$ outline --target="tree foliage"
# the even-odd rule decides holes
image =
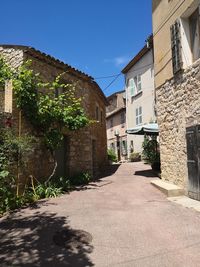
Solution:
[[[49,150],[53,153],[60,144],[63,138],[65,130],[73,131],[86,126],[90,121],[86,115],[82,106],[82,99],[76,96],[76,85],[61,82],[62,74],[57,77],[52,82],[44,83],[40,75],[35,73],[31,68],[31,61],[27,61],[17,69],[11,69],[1,57],[0,60],[0,86],[4,87],[7,80],[12,80],[14,96],[17,106],[24,116],[31,124],[33,128],[32,135],[39,135],[43,140]],[[20,168],[21,172],[29,153],[33,153],[33,141],[35,137],[31,136],[18,136],[12,128],[6,129],[5,125],[1,125],[0,130],[0,214],[10,209],[18,208],[25,203],[33,201],[42,197],[56,196],[62,192],[62,188],[55,183],[50,182],[42,184],[37,181],[37,186],[34,185],[33,176],[30,175],[31,183],[32,187],[27,190],[20,196],[17,189],[19,185],[16,177],[10,173],[10,167],[14,165]],[[67,187],[68,182],[65,178],[62,182]]]
[[[31,64],[30,60],[19,68],[13,80],[14,89],[14,93],[16,97],[17,107],[21,109],[37,131],[43,134],[46,145],[51,151],[55,150],[62,140],[63,136],[63,129],[76,130],[85,126],[90,122],[85,113],[82,107],[82,99],[77,97],[76,96],[76,85],[67,83],[60,82],[62,75],[57,76],[53,82],[43,83],[39,74],[35,74],[33,70],[30,69]]]

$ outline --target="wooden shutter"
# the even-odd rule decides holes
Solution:
[[[129,81],[130,95],[133,96],[134,96],[135,92],[135,86],[134,79],[130,79]]]
[[[138,118],[139,113],[138,115],[139,111],[139,110],[140,109],[136,108],[136,125],[140,124],[139,123],[138,119],[139,117]]]
[[[175,74],[180,70],[182,69],[182,65],[181,44],[180,27],[180,23],[178,20],[170,27],[171,37],[171,41],[172,57],[173,73]]]

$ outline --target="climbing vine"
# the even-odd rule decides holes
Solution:
[[[76,96],[76,85],[61,82],[62,74],[57,77],[52,82],[44,83],[40,75],[35,73],[31,68],[31,61],[28,61],[17,69],[13,69],[8,66],[2,58],[0,58],[0,87],[3,88],[8,80],[12,80],[14,96],[15,101],[17,106],[33,127],[33,135],[38,135],[43,138],[44,143],[54,157],[54,152],[61,142],[63,138],[63,134],[66,129],[73,131],[85,126],[91,122],[86,115],[82,106],[82,99]],[[39,183],[35,188],[32,175],[32,188],[20,195],[18,192],[19,186],[18,178],[12,175],[10,171],[10,167],[17,166],[22,172],[22,165],[24,164],[28,154],[34,152],[33,145],[34,136],[16,136],[15,130],[11,128],[12,124],[9,117],[5,121],[1,115],[0,137],[0,214],[8,210],[18,207],[28,202],[34,201],[40,197],[52,195],[53,196],[60,194],[61,188],[57,186],[58,180],[54,186],[50,180],[53,176],[53,172],[44,184]],[[68,180],[62,182],[62,187],[68,187]],[[5,124],[3,128],[3,120]],[[56,168],[56,160],[55,165]]]
[[[72,84],[61,83],[60,81],[62,74],[55,78],[54,82],[43,83],[39,74],[35,74],[31,67],[31,61],[28,61],[14,71],[6,64],[2,58],[0,58],[0,85],[4,85],[6,80],[12,79],[16,103],[18,108],[21,109],[25,117],[30,121],[34,128],[42,134],[47,148],[53,151],[58,147],[63,137],[63,129],[76,130],[87,125],[89,120],[85,114],[81,104],[82,99],[77,97],[76,96],[76,86]]]
[[[76,86],[72,84],[68,84],[60,82],[62,75],[57,76],[53,82],[45,83],[42,82],[39,74],[35,74],[31,68],[31,61],[28,61],[18,69],[17,73],[15,73],[13,81],[14,91],[16,98],[17,107],[21,109],[34,127],[43,134],[46,146],[52,151],[55,150],[62,140],[63,136],[63,129],[76,130],[85,126],[89,123],[89,120],[85,114],[81,104],[82,99],[77,97],[76,96]]]

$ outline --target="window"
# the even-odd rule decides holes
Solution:
[[[135,86],[134,79],[132,78],[130,79],[129,80],[128,84],[130,95],[130,96],[134,96],[135,92]]]
[[[121,115],[121,121],[122,127],[124,127],[125,119],[125,112],[122,112]]]
[[[95,117],[98,122],[99,119],[99,108],[100,107],[96,106],[96,112]]]
[[[137,75],[137,81],[136,85],[137,89],[137,93],[138,93],[142,90],[141,85],[141,75]]]
[[[178,20],[170,27],[171,37],[171,41],[172,57],[173,73],[176,74],[180,69],[181,71],[182,65],[182,61],[181,48],[180,31],[180,22]]]
[[[101,124],[103,123],[103,111],[101,110],[100,116]]]
[[[132,97],[136,95],[140,92],[142,91],[141,76],[142,75],[137,74],[139,75],[137,75],[133,78],[128,79],[128,88],[130,96]]]
[[[193,62],[197,60],[200,56],[200,31],[199,26],[200,28],[199,13],[199,8],[197,8],[193,14],[189,17],[189,21],[190,39],[191,50],[192,56],[192,60]]]
[[[184,13],[182,14],[180,19],[176,20],[174,24],[170,27],[171,35],[172,62],[173,68],[173,73],[176,74],[179,70],[187,68],[189,66],[198,59],[200,58],[200,20],[199,1],[193,1],[190,7],[186,9]]]
[[[141,106],[137,108],[136,109],[136,125],[138,125],[142,124],[142,107]]]
[[[110,127],[112,131],[113,129],[112,130],[113,127],[113,119],[111,117],[110,122]]]

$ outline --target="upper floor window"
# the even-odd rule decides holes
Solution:
[[[142,91],[141,76],[142,75],[137,75],[133,78],[130,78],[128,81],[128,87],[129,93],[131,97],[136,95],[140,92]]]
[[[120,116],[121,116],[121,123],[122,127],[124,127],[125,119],[125,112],[122,112]]]
[[[136,109],[136,125],[138,125],[142,124],[142,107],[141,106],[137,108]]]
[[[182,14],[181,18],[176,20],[174,24],[170,27],[171,37],[172,62],[173,69],[173,73],[176,74],[180,70],[189,66],[198,59],[200,58],[200,20],[199,15],[200,17],[199,7],[195,1],[192,6],[189,8]]]
[[[174,74],[178,72],[182,67],[182,62],[181,47],[180,30],[180,22],[177,20],[171,27],[170,29],[171,33],[171,42],[172,56],[172,60],[173,72]]]
[[[103,111],[101,110],[100,115],[101,125],[103,122]]]
[[[128,86],[130,94],[130,96],[134,96],[135,94],[135,86],[134,79],[132,78],[128,80]]]
[[[97,105],[96,108],[95,117],[98,122],[99,119],[99,107]]]
[[[192,57],[193,62],[197,60],[200,56],[200,21],[199,17],[200,15],[199,8],[197,8],[194,12],[189,18],[189,22],[190,36],[190,41]]]
[[[142,89],[141,84],[141,75],[137,75],[134,79],[135,79],[135,83],[136,87],[137,90],[136,90],[138,94]]]

